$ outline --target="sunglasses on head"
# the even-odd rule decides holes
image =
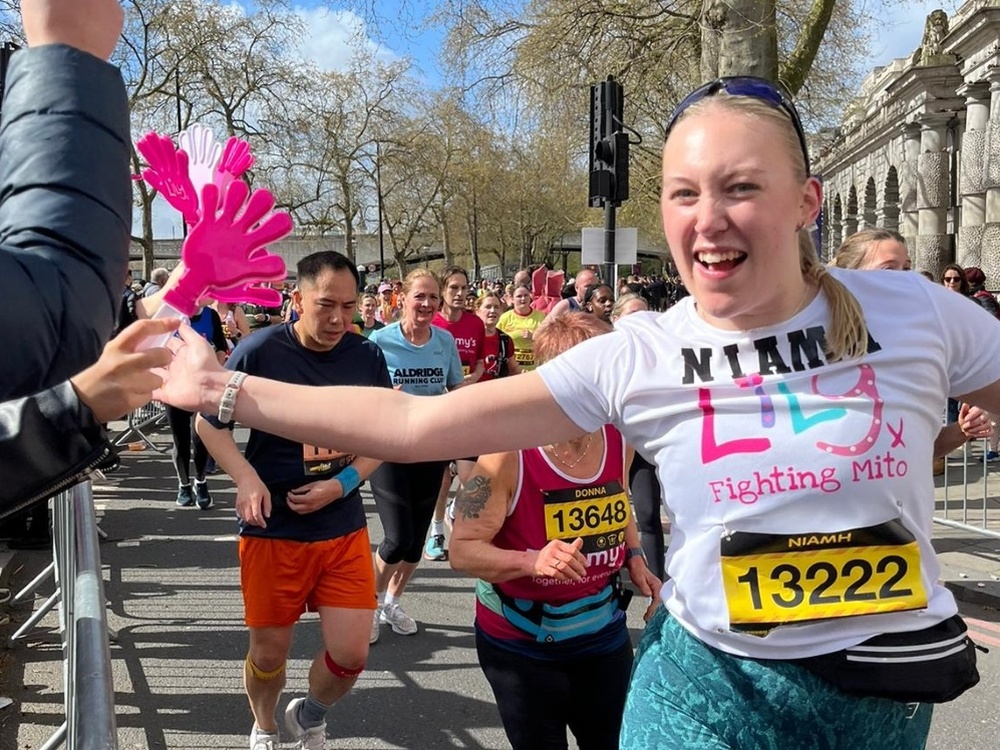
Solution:
[[[791,120],[796,132],[805,162],[806,175],[810,174],[810,161],[804,132],[799,116],[790,96],[782,85],[762,78],[751,76],[729,76],[719,78],[704,84],[686,96],[674,110],[667,124],[666,137],[686,110],[693,104],[722,92],[735,96],[749,97],[769,104],[785,112]]]

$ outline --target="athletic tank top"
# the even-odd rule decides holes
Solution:
[[[563,581],[545,577],[526,576],[495,585],[507,597],[560,605],[595,594],[608,586],[611,576],[624,565],[626,551],[624,530],[631,515],[623,483],[625,444],[620,434],[612,425],[604,425],[605,452],[596,475],[588,479],[574,479],[562,472],[539,447],[518,453],[518,478],[513,506],[492,543],[499,548],[514,550],[541,550],[553,537],[571,541],[578,537],[584,537],[583,551],[587,558],[587,573],[581,581]],[[499,639],[526,639],[525,633],[477,599],[476,622],[486,634]]]

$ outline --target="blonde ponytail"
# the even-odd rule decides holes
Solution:
[[[801,268],[804,277],[815,282],[828,301],[831,319],[826,338],[827,349],[826,354],[829,362],[858,359],[867,353],[868,334],[863,312],[859,303],[852,293],[829,273],[826,267],[819,262],[809,230],[799,230],[799,245]]]

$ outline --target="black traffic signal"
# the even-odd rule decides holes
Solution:
[[[589,205],[596,208],[607,204],[618,206],[628,198],[628,166],[629,144],[628,134],[623,131],[623,87],[610,76],[606,81],[591,87],[591,117],[589,175]]]

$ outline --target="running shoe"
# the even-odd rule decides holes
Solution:
[[[424,558],[431,561],[444,561],[448,559],[447,551],[445,548],[445,538],[443,534],[437,534],[429,537],[425,546],[424,554]]]
[[[381,614],[381,608],[377,607],[374,612],[371,627],[369,644],[375,644],[379,639],[380,634]]]
[[[196,481],[194,485],[194,491],[197,504],[200,509],[205,510],[210,509],[213,505],[213,501],[209,491],[207,482],[200,482]]]
[[[261,730],[255,725],[252,730],[249,740],[249,744],[250,750],[278,750],[279,742],[279,737],[277,733],[266,733]]]
[[[985,457],[987,461],[995,461],[1000,460],[1000,452],[994,451],[988,451]]]
[[[395,633],[401,635],[411,635],[416,634],[418,629],[415,620],[406,613],[397,602],[394,602],[383,606],[380,613],[380,622],[384,624],[389,624]]]
[[[178,490],[176,500],[176,504],[181,507],[191,507],[195,505],[196,500],[191,485],[182,485]]]
[[[318,726],[306,729],[300,725],[298,718],[299,708],[306,698],[296,698],[289,703],[285,712],[285,724],[293,739],[297,741],[293,747],[297,750],[325,750],[325,723]]]

